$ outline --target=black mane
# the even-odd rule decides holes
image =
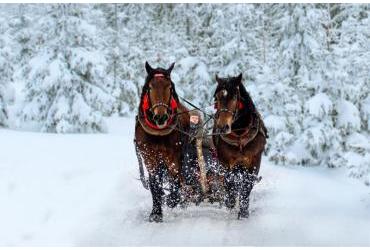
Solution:
[[[256,108],[254,103],[252,99],[246,89],[244,85],[242,84],[240,84],[239,87],[240,95],[244,106],[248,108],[246,109],[250,109],[251,112],[256,112]]]

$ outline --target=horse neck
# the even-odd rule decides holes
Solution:
[[[240,112],[238,115],[237,119],[233,122],[232,127],[232,129],[238,129],[242,130],[243,128],[247,128],[253,121],[253,114],[256,113],[256,109],[254,104],[249,94],[246,90],[244,86],[239,87],[241,88],[239,93],[243,101],[244,107],[244,109],[240,110]]]
[[[232,130],[237,130],[235,131],[238,135],[238,133],[242,133],[244,132],[243,129],[248,127],[252,121],[252,112],[248,112],[246,109],[242,109],[238,115],[237,119],[233,122],[232,126]]]

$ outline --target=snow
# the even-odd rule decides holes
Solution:
[[[353,161],[336,158],[359,153],[357,149],[348,144],[348,136],[355,132],[361,134],[365,140],[370,141],[370,92],[369,61],[370,13],[368,4],[231,4],[227,5],[211,4],[70,4],[46,5],[32,4],[0,4],[0,124],[11,129],[63,133],[77,133],[106,132],[105,118],[117,114],[127,116],[136,112],[146,75],[144,65],[146,60],[154,67],[168,67],[172,62],[176,63],[171,76],[178,94],[200,107],[213,106],[216,74],[223,77],[243,74],[243,82],[264,120],[270,134],[266,151],[267,157],[279,164],[324,165],[355,169]],[[370,164],[365,162],[370,151],[367,147],[360,152],[366,165],[356,165],[362,171],[354,176],[366,176],[370,171]]]
[[[368,212],[368,191],[370,184],[370,42],[370,10],[368,4],[156,4],[67,4],[0,4],[0,133],[0,224],[0,245],[197,245],[321,245],[368,245]],[[166,67],[176,62],[171,77],[180,96],[214,114],[215,74],[223,77],[243,74],[243,81],[266,125],[269,136],[262,172],[265,177],[253,194],[253,216],[246,222],[235,221],[236,213],[208,205],[166,211],[165,224],[155,225],[146,222],[150,207],[150,194],[140,186],[132,144],[133,118],[120,119],[115,116],[131,116],[136,113],[145,76],[145,60],[155,67]],[[60,133],[68,135],[40,134],[31,131]],[[316,211],[320,224],[311,214]],[[106,133],[85,135],[79,133]]]
[[[359,150],[364,149],[370,150],[370,143],[366,137],[358,133],[353,133],[352,135],[348,137],[347,141],[347,145],[352,148],[357,149]]]
[[[270,130],[275,133],[279,131],[282,131],[286,127],[285,122],[283,117],[281,117],[274,115],[268,115],[264,120],[264,122],[269,129]]]
[[[338,114],[339,112],[338,119],[338,126],[341,127],[351,129],[351,128],[356,130],[360,129],[361,123],[359,116],[359,112],[355,105],[352,103],[346,100],[341,100],[338,105]]]
[[[363,105],[363,109],[364,117],[367,122],[368,126],[368,130],[370,130],[370,94],[363,102],[362,107]]]
[[[293,166],[276,166],[264,158],[261,169],[262,180],[251,193],[251,218],[241,221],[236,219],[237,211],[229,211],[216,205],[204,204],[198,207],[193,205],[185,209],[177,208],[164,210],[164,222],[160,224],[149,223],[147,219],[151,209],[151,197],[149,192],[143,188],[138,180],[138,169],[132,141],[134,128],[134,119],[113,117],[108,120],[109,134],[52,134],[25,132],[0,129],[0,246],[226,246],[361,246],[370,246],[370,189],[358,181],[348,178],[345,169],[331,169],[324,167],[305,168]]]
[[[307,105],[306,107],[309,113],[314,116],[321,118],[329,114],[332,109],[333,106],[332,103],[329,98],[325,93],[318,93],[307,101]]]

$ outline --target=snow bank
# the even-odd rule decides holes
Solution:
[[[251,217],[244,221],[236,221],[237,211],[228,211],[215,205],[203,204],[199,207],[191,206],[185,209],[164,209],[164,222],[160,224],[151,224],[147,220],[151,207],[150,193],[143,188],[138,180],[137,164],[132,143],[134,126],[134,119],[111,118],[108,122],[110,134],[68,135],[46,134],[0,130],[0,246],[213,246],[370,246],[370,193],[369,188],[355,180],[348,179],[343,169],[288,167],[280,167],[263,160],[261,171],[263,179],[253,190],[251,198]]]

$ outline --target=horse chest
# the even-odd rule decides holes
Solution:
[[[253,167],[253,161],[254,157],[253,153],[246,149],[245,149],[241,151],[235,147],[233,147],[225,143],[221,143],[218,147],[218,155],[220,160],[223,165],[231,169],[232,169],[238,166],[243,166],[247,168],[249,168]]]
[[[159,157],[164,154],[172,154],[176,152],[180,152],[181,146],[181,144],[176,141],[160,140],[157,140],[153,141],[146,141],[142,143],[142,149],[147,152],[151,153],[155,157]]]
[[[170,156],[177,156],[181,151],[181,145],[179,135],[175,133],[165,136],[156,136],[150,135],[144,132],[139,128],[136,134],[136,139],[141,152],[147,160],[156,164],[162,161],[167,161],[167,158],[173,158]]]

